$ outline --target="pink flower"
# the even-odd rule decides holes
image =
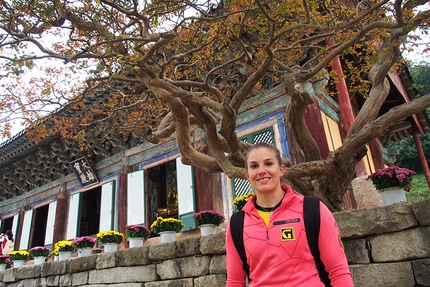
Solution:
[[[367,177],[370,179],[377,189],[383,191],[383,189],[391,187],[403,187],[406,191],[410,191],[412,186],[411,183],[412,177],[417,174],[413,171],[406,168],[401,168],[397,166],[394,166],[386,168],[377,170],[372,174]]]
[[[147,239],[151,233],[148,227],[141,225],[131,224],[133,225],[126,225],[126,237],[129,238],[140,238]]]
[[[213,210],[206,210],[194,214],[193,216],[196,226],[200,226],[206,224],[213,224],[217,226],[218,226],[225,221],[225,217],[221,214]]]
[[[84,248],[93,247],[96,241],[97,240],[89,236],[81,236],[83,237],[78,237],[74,239],[73,238],[72,244],[77,248]]]

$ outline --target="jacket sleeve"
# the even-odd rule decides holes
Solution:
[[[319,238],[319,243],[320,257],[329,275],[332,287],[353,287],[354,285],[341,238],[337,224],[330,210],[321,202],[320,205],[320,212],[321,222]]]
[[[226,287],[244,287],[246,280],[246,274],[243,268],[243,264],[241,259],[234,244],[231,234],[230,228],[230,224],[228,224],[226,234],[226,258],[227,280]]]

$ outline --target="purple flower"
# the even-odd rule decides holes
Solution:
[[[84,248],[93,247],[96,241],[97,240],[89,236],[81,236],[83,237],[78,237],[74,239],[73,239],[72,243],[75,247],[79,249],[80,248]]]
[[[10,259],[8,255],[0,255],[0,264],[8,264],[10,263]]]
[[[97,254],[102,253],[103,249],[102,248],[94,247],[96,248],[92,248],[91,253],[93,254]]]
[[[370,179],[377,189],[383,191],[383,189],[391,187],[403,187],[406,191],[410,191],[412,186],[411,183],[412,177],[417,174],[413,171],[406,168],[401,168],[397,166],[387,167],[389,168],[380,169],[376,170],[376,171],[367,177]]]
[[[225,217],[221,214],[213,210],[206,210],[194,214],[193,216],[196,226],[200,226],[206,224],[213,224],[217,226],[218,226],[225,221]]]
[[[146,239],[149,237],[150,233],[150,231],[148,227],[141,225],[132,224],[130,225],[126,225],[126,238],[141,238]]]
[[[36,257],[42,256],[43,257],[47,257],[51,251],[49,248],[42,246],[37,246],[30,249],[29,252],[33,258]]]

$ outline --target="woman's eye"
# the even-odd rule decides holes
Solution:
[[[255,164],[254,164],[250,165],[251,170],[252,169],[254,169],[258,166]]]
[[[273,165],[273,163],[271,162],[267,162],[266,165],[269,166]]]

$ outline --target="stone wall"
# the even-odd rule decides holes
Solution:
[[[143,247],[120,250],[116,252],[94,255],[61,261],[53,261],[39,265],[29,264],[20,268],[12,268],[0,273],[0,278],[4,287],[27,286],[87,286],[98,287],[102,286],[121,287],[182,287],[225,286],[226,277],[225,264],[225,232],[220,229],[216,235],[201,237],[191,233],[186,237],[187,232],[182,233],[175,242],[159,244],[155,238],[150,240]],[[401,287],[430,286],[430,199],[414,203],[402,203],[384,207],[339,212],[334,214],[341,230],[345,248],[356,287],[391,286]]]
[[[334,214],[339,225],[346,252],[356,286],[370,287],[391,286],[401,287],[418,286],[430,286],[430,199],[411,203],[399,203],[388,206],[365,209],[358,209],[340,212]]]

